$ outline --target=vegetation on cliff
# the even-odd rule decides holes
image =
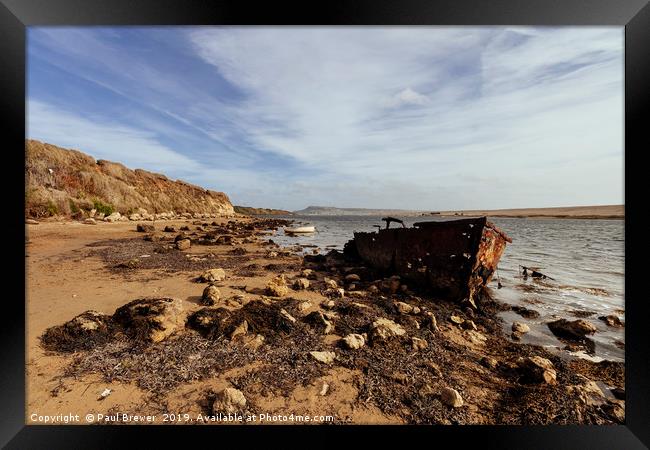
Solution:
[[[165,176],[139,169],[132,170],[121,164],[104,160],[96,160],[92,157],[79,151],[62,148],[34,140],[26,140],[26,213],[28,217],[45,217],[58,215],[69,216],[82,216],[91,210],[108,215],[114,212],[125,214],[146,210],[150,213],[172,212],[179,213],[204,213],[224,215],[231,215],[235,212],[227,194],[204,189],[180,180],[171,180]]]

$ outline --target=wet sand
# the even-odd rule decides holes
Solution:
[[[32,415],[78,414],[83,419],[86,414],[124,413],[155,416],[155,423],[197,423],[198,414],[211,414],[215,393],[232,386],[244,393],[250,414],[332,416],[332,423],[439,423],[446,424],[619,423],[624,402],[615,399],[611,390],[624,387],[623,363],[597,363],[557,357],[536,346],[517,343],[505,334],[497,313],[510,307],[486,300],[479,312],[460,309],[457,305],[406,289],[391,290],[366,269],[339,258],[307,258],[269,244],[263,223],[232,245],[198,244],[205,232],[216,227],[209,219],[156,222],[156,228],[188,226],[195,242],[186,250],[160,250],[171,243],[177,233],[159,233],[163,241],[145,241],[133,222],[83,224],[76,222],[46,222],[27,226],[27,423],[34,423]],[[268,305],[268,311],[286,310],[297,322],[284,333],[265,330],[265,342],[255,350],[248,345],[257,334],[250,332],[239,339],[209,338],[183,326],[164,341],[135,348],[127,340],[72,354],[43,349],[39,339],[48,328],[58,326],[89,309],[110,315],[122,305],[142,297],[172,297],[182,300],[183,314],[188,316],[206,307],[199,303],[206,284],[195,280],[206,268],[223,267],[227,278],[217,284],[222,299],[208,310],[221,307],[232,312],[255,313],[257,305]],[[370,323],[384,317],[400,325],[406,333],[383,342],[374,341],[354,351],[341,345],[341,338],[350,333],[371,334]],[[265,287],[271,278],[283,273],[291,285],[306,267],[314,271],[307,289],[292,289],[282,298],[266,296]],[[556,374],[556,383],[540,382],[520,361],[535,356],[549,359]],[[327,334],[308,317],[313,312],[325,313],[335,328]],[[463,399],[462,406],[451,407],[441,394],[446,387],[456,390]],[[333,351],[337,358],[329,365],[314,360],[309,351]],[[394,308],[397,301],[419,307],[420,313],[401,313]],[[150,373],[124,369],[119,365],[152,363]],[[197,363],[192,353],[203,359],[215,354],[224,356],[211,365]],[[178,361],[153,363],[156,355],[178,355]],[[326,278],[335,280],[344,290],[344,298],[327,285]],[[239,234],[252,219],[238,218],[235,232]],[[116,267],[135,258],[140,261],[134,268]],[[437,327],[432,327],[424,314],[431,313],[437,320]],[[360,274],[360,281],[345,281],[346,274]],[[261,423],[292,423],[296,420],[269,420]],[[106,388],[112,393],[102,400],[97,400]],[[215,219],[220,226],[230,219]]]

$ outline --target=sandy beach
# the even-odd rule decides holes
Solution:
[[[559,356],[534,345],[523,345],[505,333],[496,313],[511,308],[487,299],[478,312],[426,296],[393,279],[377,279],[369,269],[344,260],[338,255],[303,257],[296,248],[283,249],[269,241],[279,221],[243,217],[156,221],[155,232],[137,232],[135,222],[85,224],[74,221],[47,221],[27,226],[27,384],[26,423],[36,423],[34,418],[70,414],[84,416],[103,414],[112,423],[133,423],[116,415],[122,413],[153,417],[151,423],[229,423],[215,419],[219,404],[255,423],[305,423],[304,416],[312,417],[311,423],[401,424],[406,423],[473,424],[610,424],[624,421],[624,364],[605,361],[600,363]],[[159,342],[146,342],[133,337],[128,326],[85,348],[65,348],[56,340],[44,346],[41,338],[47,330],[58,327],[89,310],[103,314],[107,321],[121,306],[142,298],[176,298],[180,319]],[[218,289],[212,305],[202,304],[207,283],[196,280],[207,271],[218,268],[226,275],[211,283]],[[189,238],[189,248],[179,249],[175,242]],[[230,239],[211,239],[227,230]],[[228,388],[237,395],[223,397]]]

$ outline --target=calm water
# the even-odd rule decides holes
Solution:
[[[508,331],[514,319],[528,324],[532,330],[521,341],[547,346],[551,350],[565,346],[550,333],[545,323],[556,318],[577,319],[571,312],[575,310],[593,312],[586,320],[598,327],[598,331],[593,337],[596,343],[596,359],[624,360],[624,352],[614,341],[624,342],[624,331],[608,327],[597,317],[603,315],[614,314],[624,320],[624,220],[521,219],[517,218],[493,218],[492,221],[513,239],[501,259],[498,272],[503,288],[496,290],[496,276],[490,285],[492,295],[499,300],[539,311],[540,318],[528,320],[512,312],[503,313],[504,326]],[[280,245],[314,245],[325,251],[333,248],[342,250],[344,243],[353,237],[353,231],[374,231],[373,225],[381,223],[380,217],[363,216],[292,216],[296,222],[316,226],[317,233],[307,236],[290,237],[280,231],[272,238]],[[534,267],[555,280],[525,280],[520,276],[519,265]],[[406,225],[425,220],[446,220],[442,218],[405,217]],[[313,248],[307,247],[304,251],[309,252]]]

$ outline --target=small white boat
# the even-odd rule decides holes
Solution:
[[[304,226],[300,227],[285,227],[283,231],[287,234],[291,234],[310,233],[314,233],[316,230],[314,226]]]

